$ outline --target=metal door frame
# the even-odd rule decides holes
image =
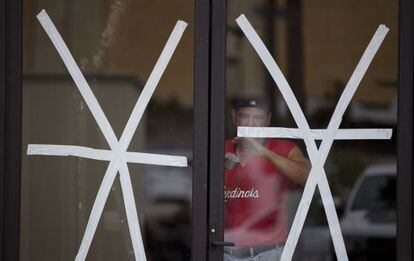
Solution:
[[[398,112],[397,135],[397,166],[398,170],[397,181],[397,260],[413,260],[413,233],[413,205],[414,201],[413,186],[413,135],[413,107],[414,99],[413,95],[414,57],[414,5],[412,0],[399,0],[399,32],[398,77]],[[210,260],[222,260],[222,248],[212,246],[211,241],[215,240],[222,241],[223,222],[224,218],[223,211],[223,190],[224,183],[223,179],[224,167],[223,161],[224,155],[224,145],[225,99],[225,75],[226,21],[226,5],[225,1],[212,0],[212,14],[211,64],[210,105],[211,109],[210,128],[210,167],[209,172],[210,184],[210,190],[209,228],[215,228],[216,234],[210,233],[210,246],[209,250]]]

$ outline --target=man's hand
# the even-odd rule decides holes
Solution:
[[[252,138],[234,138],[233,143],[238,145],[240,150],[244,153],[260,157],[267,157],[269,150],[264,146],[257,140]]]
[[[238,149],[240,152],[240,155],[242,165],[249,156],[253,156],[262,157],[267,159],[273,163],[279,170],[296,183],[304,185],[306,182],[310,169],[310,165],[309,161],[305,158],[301,150],[297,146],[293,147],[288,156],[289,157],[284,157],[268,149],[261,143],[261,139],[247,138],[235,138],[232,142],[238,145]]]

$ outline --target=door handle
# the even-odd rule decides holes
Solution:
[[[215,246],[221,246],[219,247],[230,246],[234,246],[236,245],[232,242],[222,241],[212,241],[211,244]]]

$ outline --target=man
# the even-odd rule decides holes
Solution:
[[[288,232],[288,222],[285,204],[288,190],[295,186],[305,184],[310,168],[310,164],[301,151],[294,143],[288,140],[274,139],[236,138],[226,141],[225,149],[226,153],[225,190],[225,241],[234,242],[236,247],[224,247],[224,260],[279,260]],[[267,103],[262,100],[246,99],[233,102],[232,119],[235,126],[268,127],[272,116]]]

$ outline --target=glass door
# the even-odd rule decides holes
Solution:
[[[20,260],[122,260],[191,260],[191,227],[193,128],[194,1],[131,1],[125,0],[91,1],[50,1],[24,0],[23,5],[23,104],[20,252]]]
[[[212,242],[214,260],[304,260],[360,260],[396,259],[396,180],[398,175],[396,166],[398,45],[398,1],[344,1],[340,2],[284,0],[256,1],[236,1],[228,0],[225,15],[225,114],[220,131],[225,138],[222,142],[221,169],[217,167],[212,175],[212,195],[221,195],[214,197],[211,207],[221,206],[221,210],[212,210],[211,216],[224,216],[219,225],[219,242]]]

